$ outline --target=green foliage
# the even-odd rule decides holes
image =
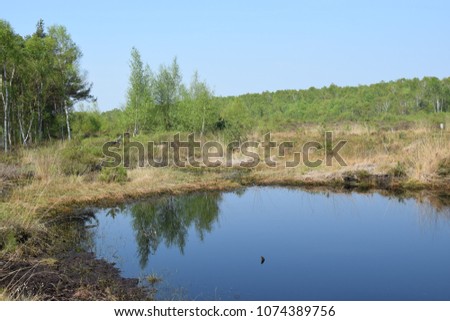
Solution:
[[[42,19],[38,22],[35,33],[30,36],[23,37],[17,34],[6,21],[0,20],[0,52],[1,96],[5,99],[0,99],[0,112],[3,122],[4,151],[9,151],[13,145],[27,145],[31,143],[38,143],[45,139],[60,138],[71,138],[70,122],[74,104],[80,101],[92,98],[90,94],[91,86],[86,80],[86,75],[80,68],[81,51],[74,42],[64,26],[50,26],[46,33]]]
[[[225,124],[225,134],[227,139],[241,141],[246,139],[246,136],[253,127],[254,126],[254,122],[247,108],[239,99],[235,99],[232,103],[226,106],[222,112],[221,116],[224,120]]]
[[[131,53],[130,68],[129,87],[127,93],[127,103],[125,108],[126,120],[126,130],[131,132],[131,129],[136,136],[141,129],[150,129],[152,124],[151,114],[154,108],[153,105],[152,88],[153,76],[149,66],[147,65],[144,67],[139,51],[133,47]]]
[[[213,104],[213,93],[206,83],[199,80],[198,72],[195,72],[190,85],[188,89],[183,91],[181,100],[177,107],[175,118],[177,130],[200,133],[202,135],[206,132],[214,130],[215,123],[219,117],[218,109]]]
[[[439,79],[432,77],[426,77],[420,80],[416,78],[408,80],[402,79],[386,83],[384,82],[368,86],[348,87],[338,87],[333,85],[319,89],[315,88],[304,90],[284,90],[273,92],[264,92],[260,94],[248,94],[235,97],[226,97],[216,98],[216,102],[223,114],[233,104],[239,103],[243,108],[244,114],[238,114],[244,118],[251,114],[252,126],[264,130],[292,130],[304,123],[342,122],[344,121],[374,123],[396,123],[404,120],[411,121],[420,121],[426,119],[442,119],[444,114],[450,112],[450,78]]]
[[[2,251],[3,252],[12,252],[21,244],[27,241],[30,237],[30,231],[18,225],[11,225],[6,228],[4,228],[0,234],[0,255]],[[1,218],[1,213],[0,216]]]
[[[84,138],[93,136],[97,136],[100,131],[102,127],[102,123],[100,114],[98,110],[92,110],[90,111],[85,111],[75,112],[72,117],[72,132],[75,137],[82,137]]]
[[[232,140],[243,140],[250,131],[257,130],[261,132],[295,130],[304,123],[362,122],[372,126],[396,126],[403,123],[420,122],[427,122],[435,125],[445,119],[450,107],[450,78],[439,79],[434,77],[408,79],[354,87],[339,87],[333,84],[319,89],[313,87],[306,90],[283,90],[258,94],[249,94],[233,97],[215,97],[206,82],[200,81],[197,72],[188,87],[182,83],[182,76],[176,58],[170,66],[160,65],[158,73],[152,74],[149,67],[144,68],[139,54],[134,47],[132,51],[130,84],[126,114],[129,119],[133,119],[135,124],[148,124],[140,127],[152,132],[165,131],[177,131],[194,132],[202,134],[221,130],[226,138]],[[133,108],[133,97],[146,97],[150,104],[148,109]],[[132,127],[130,120],[127,130]],[[115,113],[117,118],[124,118]]]
[[[125,183],[127,180],[127,170],[123,167],[103,167],[100,173],[99,179],[102,181],[109,183],[113,182],[118,183]]]
[[[14,232],[14,230],[7,230],[6,233],[3,232],[0,237],[0,254],[2,251],[7,252],[12,252],[17,247],[17,243],[16,236]]]
[[[122,134],[127,131],[129,120],[125,112],[119,109],[112,109],[114,110],[107,111],[100,114],[101,127],[102,131],[103,131],[116,137]]]
[[[16,34],[8,22],[0,19],[0,72],[2,79],[0,90],[0,116],[2,120],[0,131],[3,137],[4,150],[9,152],[14,145],[26,145],[54,138],[71,139],[72,134],[78,137],[96,136],[100,132],[116,137],[125,132],[131,132],[136,136],[143,133],[163,131],[183,131],[203,134],[221,130],[227,139],[242,140],[252,130],[263,132],[293,130],[306,123],[361,122],[372,125],[392,126],[409,122],[425,122],[434,127],[447,120],[450,109],[450,78],[439,79],[435,77],[414,78],[354,87],[339,87],[333,84],[328,87],[299,90],[284,90],[243,95],[235,97],[214,97],[212,91],[205,81],[200,81],[197,72],[193,77],[191,83],[187,85],[182,82],[183,77],[176,58],[168,65],[160,65],[155,74],[143,61],[139,51],[133,47],[131,51],[129,84],[126,105],[122,108],[100,114],[97,110],[74,113],[74,105],[80,101],[92,99],[91,84],[87,82],[86,75],[80,68],[81,52],[64,26],[51,26],[45,30],[43,20],[39,21],[33,34],[25,37]]]
[[[102,152],[100,147],[81,142],[80,140],[74,140],[66,146],[62,152],[61,157],[61,168],[62,172],[66,175],[83,175],[83,174],[99,170],[100,159],[102,156]]]
[[[178,63],[176,58],[174,58],[172,63],[170,66],[160,65],[158,74],[156,76],[152,85],[154,101],[158,112],[162,115],[162,119],[165,131],[173,128],[173,124],[172,120],[174,111],[180,99],[180,94],[182,90],[181,81],[182,83],[182,77]]]
[[[406,168],[404,164],[400,162],[398,162],[395,167],[391,168],[388,172],[388,174],[394,177],[398,178],[402,178],[407,177],[407,175]]]
[[[440,161],[440,162],[438,165],[437,173],[438,175],[443,177],[450,176],[450,158],[448,157]]]

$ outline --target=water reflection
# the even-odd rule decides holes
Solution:
[[[219,207],[218,203],[221,198],[221,194],[217,193],[203,193],[178,196],[164,196],[157,199],[153,199],[135,204],[130,209],[130,213],[132,217],[132,225],[135,232],[135,236],[138,247],[141,268],[144,268],[148,263],[149,258],[151,254],[155,254],[160,243],[164,242],[167,247],[176,246],[183,255],[189,227],[193,225],[202,241],[206,232],[211,232],[214,224],[218,219],[219,211]]]
[[[183,291],[188,299],[299,300],[450,300],[450,257],[447,250],[450,239],[450,200],[448,196],[428,193],[391,195],[378,193],[357,194],[318,190],[303,190],[283,188],[254,187],[233,192],[208,192],[177,196],[162,196],[114,208],[99,210],[90,233],[86,233],[99,256],[116,263],[126,277],[143,277],[154,274],[162,277],[164,281]],[[265,262],[261,265],[261,256],[265,256]],[[173,294],[158,299],[173,298]]]

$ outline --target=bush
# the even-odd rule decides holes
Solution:
[[[72,125],[72,132],[74,136],[82,137],[86,138],[87,137],[96,136],[101,129],[101,120],[99,112],[77,112],[73,114],[74,119]]]
[[[107,182],[109,183],[114,182],[119,183],[123,183],[127,181],[127,170],[123,167],[104,167],[102,169],[99,177],[101,181]]]
[[[440,176],[445,177],[450,175],[450,157],[447,157],[440,161],[438,165],[437,174]]]
[[[82,175],[91,172],[100,170],[100,164],[101,150],[93,146],[84,145],[79,141],[71,141],[62,152],[61,157],[61,166],[62,172],[66,175]]]
[[[245,141],[247,135],[253,127],[254,123],[254,118],[249,112],[245,105],[244,105],[237,100],[235,100],[231,105],[226,108],[221,116],[223,121],[224,129],[224,133],[227,141]]]
[[[389,170],[388,174],[394,177],[399,178],[403,178],[407,176],[406,169],[404,164],[400,162],[398,162],[396,166]]]

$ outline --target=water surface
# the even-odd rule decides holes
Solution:
[[[208,192],[177,196],[165,196],[125,205],[120,208],[101,209],[96,212],[97,224],[91,230],[90,246],[98,256],[116,263],[125,277],[137,277],[143,280],[149,275],[158,275],[163,281],[156,286],[158,299],[218,300],[450,300],[450,211],[448,207],[434,208],[429,202],[383,196],[379,194],[335,194],[327,192],[310,192],[294,189],[263,187],[256,187],[236,192]],[[261,265],[261,256],[265,256],[265,262]]]

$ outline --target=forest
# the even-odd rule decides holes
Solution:
[[[183,83],[176,57],[170,66],[160,65],[157,73],[153,73],[148,65],[144,65],[138,50],[133,48],[131,54],[129,88],[127,94],[127,102],[124,108],[105,112],[98,114],[98,124],[105,124],[95,129],[110,132],[114,127],[136,134],[140,131],[148,132],[174,131],[203,133],[223,131],[229,139],[243,139],[249,132],[285,131],[294,130],[306,124],[366,123],[383,126],[411,122],[426,121],[436,125],[444,121],[445,115],[449,110],[450,94],[450,78],[439,79],[435,77],[414,78],[353,87],[339,87],[333,84],[319,89],[314,87],[304,90],[285,90],[273,92],[252,93],[227,97],[215,96],[206,81],[201,81],[197,72],[192,77],[188,84]]]
[[[73,106],[77,101],[91,99],[90,93],[91,87],[79,65],[82,54],[78,47],[71,38],[65,27],[56,25],[45,29],[43,20],[38,21],[34,34],[23,37],[15,33],[10,24],[4,20],[0,20],[0,69],[1,73],[0,86],[1,91],[3,148],[6,153],[14,146],[33,144],[54,138],[71,139],[70,119],[73,113]]]
[[[69,140],[74,136],[84,137],[95,136],[116,136],[128,131],[135,136],[141,133],[174,132],[195,132],[200,134],[222,132],[230,139],[243,139],[249,132],[282,131],[294,130],[304,124],[345,123],[395,124],[403,122],[428,121],[437,124],[444,121],[442,115],[449,112],[450,92],[450,78],[439,79],[435,77],[406,79],[352,87],[340,87],[333,84],[322,88],[297,89],[247,94],[227,97],[216,96],[206,81],[202,80],[196,71],[189,81],[184,81],[176,56],[170,65],[161,65],[153,70],[142,59],[138,49],[131,48],[129,85],[124,106],[101,106],[116,109],[100,112],[95,99],[91,94],[92,84],[87,81],[87,73],[80,65],[82,53],[64,26],[52,26],[45,28],[43,20],[38,21],[34,34],[24,36],[18,35],[7,21],[0,20],[0,87],[2,124],[1,129],[3,150],[7,152],[15,147],[35,145],[56,139]]]

